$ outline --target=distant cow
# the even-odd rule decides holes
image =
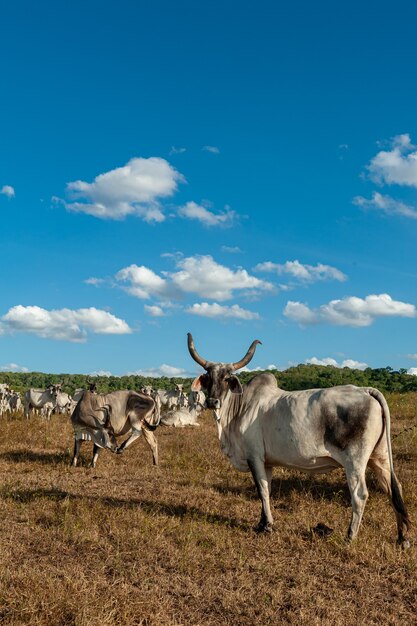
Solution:
[[[11,390],[8,384],[4,383],[0,383],[0,415],[3,415],[8,409],[8,400]]]
[[[44,403],[40,409],[40,413],[41,417],[42,417],[49,420],[50,419],[53,412],[54,412],[55,406],[54,402],[50,401]]]
[[[82,440],[92,441],[94,445],[91,467],[95,468],[101,447],[120,454],[143,433],[144,438],[152,450],[154,466],[158,464],[158,452],[157,441],[153,433],[160,421],[160,415],[159,406],[152,397],[133,391],[124,390],[105,394],[96,394],[86,390],[75,408],[71,416],[75,439],[72,466],[77,466],[79,452]],[[116,438],[127,434],[131,431],[128,438],[118,447]]]
[[[67,412],[71,416],[77,404],[83,396],[86,389],[84,388],[76,388],[73,394],[70,398],[70,402],[67,408]],[[96,393],[97,387],[96,382],[88,382],[88,390],[92,393]]]
[[[186,396],[183,390],[183,384],[175,384],[175,388],[170,390],[157,390],[162,405],[166,407],[169,410],[175,410],[185,406],[185,402]]]
[[[67,393],[63,392],[59,392],[57,395],[56,399],[56,403],[54,407],[53,406],[53,410],[60,414],[67,413],[69,412],[69,408],[71,403],[71,398]]]
[[[21,398],[19,392],[13,391],[11,391],[8,400],[9,410],[12,412],[17,412],[21,410],[22,408],[22,403]]]
[[[181,428],[187,426],[199,426],[199,423],[197,421],[197,415],[195,410],[190,410],[186,408],[180,409],[166,412],[161,418],[161,425],[177,427]]]
[[[196,391],[192,390],[188,397],[188,405],[190,410],[194,410],[198,414],[205,408],[206,400],[204,392],[200,390]]]
[[[32,388],[26,391],[24,395],[24,413],[26,418],[28,418],[32,409],[41,409],[46,406],[45,412],[48,419],[56,405],[57,397],[61,390],[61,384],[55,384],[50,386],[45,390]]]

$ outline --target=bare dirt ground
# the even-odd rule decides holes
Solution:
[[[260,516],[260,507],[250,475],[236,472],[219,450],[214,422],[208,413],[199,428],[171,429],[162,427],[156,431],[160,449],[160,467],[151,466],[151,452],[140,439],[122,457],[103,452],[95,470],[88,468],[92,444],[84,443],[82,467],[71,469],[72,433],[68,417],[54,416],[49,423],[41,419],[3,418],[0,445],[0,623],[40,625],[147,625],[304,625],[391,624],[396,626],[417,623],[417,571],[415,531],[411,531],[412,548],[406,552],[396,547],[395,517],[386,496],[378,491],[371,477],[368,481],[370,496],[357,542],[350,546],[344,541],[350,517],[349,496],[342,470],[316,478],[278,468],[274,469],[273,492],[274,534],[260,537],[252,531]],[[417,458],[417,428],[393,439],[394,459],[412,521],[417,519],[416,462]],[[417,394],[389,395],[394,434],[417,423]],[[311,531],[320,522],[334,529],[332,536],[323,538]]]

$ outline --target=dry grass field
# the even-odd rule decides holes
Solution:
[[[342,470],[316,478],[278,468],[274,469],[273,492],[274,534],[261,537],[252,532],[261,510],[250,475],[236,472],[219,450],[214,422],[207,413],[200,428],[172,429],[161,427],[156,432],[160,449],[160,467],[151,466],[151,454],[144,441],[139,439],[122,457],[103,452],[94,471],[88,468],[92,445],[84,442],[82,466],[71,469],[72,433],[68,418],[55,415],[49,423],[41,419],[3,418],[0,445],[0,624],[103,626],[107,625],[188,626],[293,624],[302,625],[414,624],[417,618],[417,567],[414,529],[411,533],[412,547],[406,552],[396,547],[395,517],[387,499],[369,478],[370,496],[357,542],[350,546],[344,541],[350,516],[350,501]],[[412,520],[417,520],[416,460],[417,456],[417,429],[393,439],[394,460]],[[389,395],[394,435],[417,422],[417,394]],[[319,537],[311,530],[320,522],[335,529],[330,538]]]

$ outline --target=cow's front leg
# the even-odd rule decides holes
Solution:
[[[273,520],[271,512],[269,495],[270,491],[269,484],[268,473],[262,460],[252,460],[254,459],[248,461],[248,465],[250,469],[257,489],[258,495],[262,504],[262,509],[260,521],[256,529],[259,532],[272,532]]]
[[[101,449],[97,444],[94,444],[93,449],[93,455],[92,460],[90,466],[91,468],[95,468]]]
[[[116,454],[120,454],[138,438],[139,438],[142,432],[141,430],[132,430],[132,432],[130,436],[116,449]]]
[[[78,458],[80,450],[81,444],[81,440],[77,439],[75,439],[74,442],[74,451],[72,460],[71,465],[74,467],[76,467],[78,462]]]

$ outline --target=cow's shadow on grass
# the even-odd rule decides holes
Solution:
[[[92,503],[97,502],[103,504],[108,508],[123,509],[139,509],[152,516],[161,515],[172,518],[179,518],[183,520],[195,520],[245,531],[253,529],[249,523],[242,520],[211,513],[207,513],[196,507],[180,504],[173,504],[143,499],[131,498],[127,500],[120,498],[74,494],[57,488],[22,489],[12,490],[6,488],[0,491],[0,498],[23,504],[27,504],[43,498],[56,502],[65,500],[72,501],[79,501]]]
[[[64,452],[37,452],[30,450],[23,450],[16,450],[5,452],[0,454],[0,458],[4,460],[16,463],[25,463],[29,462],[38,463],[44,465],[54,465],[69,464],[72,457],[68,451]]]
[[[294,476],[276,477],[272,479],[272,491],[271,496],[274,508],[291,509],[291,499],[294,492],[298,494],[308,494],[315,500],[322,501],[320,500],[333,501],[336,499],[343,505],[347,507],[351,505],[351,499],[349,489],[342,473],[335,479],[333,478],[328,481],[312,476],[295,474]],[[235,485],[216,484],[212,484],[212,488],[219,493],[224,494],[242,495],[248,499],[259,500],[258,496],[254,483],[239,486]],[[373,490],[373,483],[370,476],[367,480],[368,486]]]

